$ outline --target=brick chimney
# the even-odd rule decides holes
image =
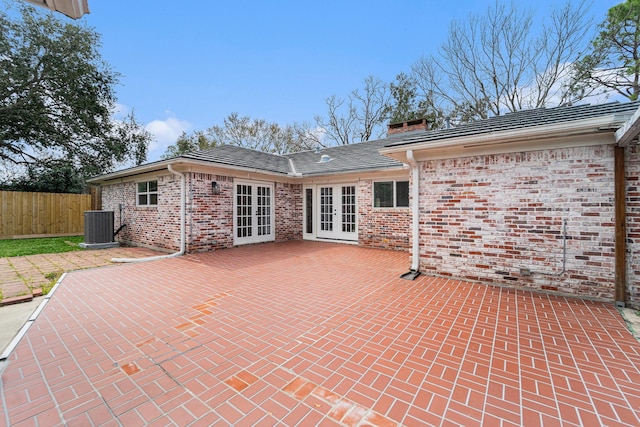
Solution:
[[[387,136],[400,133],[415,131],[420,130],[429,130],[429,126],[428,122],[426,118],[416,119],[408,121],[388,124],[388,131]]]

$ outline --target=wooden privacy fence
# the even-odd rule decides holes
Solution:
[[[76,235],[82,235],[84,231],[84,212],[92,209],[92,194],[70,194],[0,191],[0,239]]]

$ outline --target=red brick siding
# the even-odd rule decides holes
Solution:
[[[116,240],[123,242],[163,249],[170,251],[179,250],[180,238],[180,228],[179,224],[180,214],[179,204],[180,194],[180,180],[170,175],[157,177],[158,185],[158,207],[136,207],[136,183],[129,182],[103,186],[102,197],[103,210],[114,210],[114,225],[117,230],[121,226],[119,204],[122,204],[122,223],[126,225],[117,236]]]
[[[363,246],[397,250],[410,250],[411,226],[411,213],[409,208],[373,208],[373,180],[361,180],[358,184],[358,243]]]
[[[233,193],[234,189],[233,178],[224,176],[199,173],[189,173],[187,181],[187,248],[187,252],[198,252],[224,248],[229,248],[233,246]],[[213,194],[211,185],[214,180],[220,188],[220,194]]]
[[[295,184],[281,183],[275,182],[275,224],[276,228],[275,241],[302,240],[303,209],[302,206],[302,184]]]
[[[421,268],[428,273],[479,281],[555,291],[576,295],[613,299],[614,283],[614,215],[613,146],[596,146],[429,161],[421,163],[420,210]],[[535,273],[529,276],[521,274],[521,269],[554,273],[562,269],[562,220],[567,219],[567,272],[558,278]]]
[[[626,190],[627,202],[627,289],[627,295],[630,305],[640,309],[640,179],[640,146],[636,143],[626,148],[626,176],[627,186]]]
[[[115,211],[115,228],[120,227],[118,204],[123,203],[123,222],[128,225],[118,234],[118,240],[127,243],[175,251],[179,250],[180,242],[180,184],[179,179],[169,175],[158,178],[158,207],[136,207],[136,184],[132,182],[103,186],[103,209]],[[233,247],[233,200],[234,182],[232,177],[199,173],[186,173],[187,200],[186,205],[186,252],[198,252]],[[302,186],[298,184],[275,183],[275,207],[276,241],[302,239]],[[214,195],[211,188],[211,181],[216,181],[220,187],[220,194]]]

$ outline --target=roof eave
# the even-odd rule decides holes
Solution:
[[[274,176],[287,177],[292,176],[288,173],[266,170],[255,168],[237,166],[219,162],[192,159],[180,157],[164,160],[107,174],[89,179],[87,183],[96,185],[111,181],[158,171],[167,169],[170,163],[174,169],[181,171],[187,170],[189,167],[198,166],[213,168],[220,168],[242,173],[251,173]]]
[[[87,180],[87,183],[96,185],[101,183],[119,179],[131,176],[139,175],[156,171],[166,169],[169,164],[175,164],[174,159],[169,160],[163,160],[147,164],[126,169],[94,177]]]
[[[491,132],[460,137],[446,138],[431,141],[397,144],[381,149],[379,153],[406,163],[406,152],[409,148],[416,153],[447,149],[464,149],[495,146],[546,139],[551,139],[601,133],[606,132],[613,133],[620,125],[620,119],[615,114],[601,117],[548,125],[541,125],[499,132]]]
[[[622,147],[628,146],[630,142],[637,138],[640,133],[640,108],[639,107],[632,116],[615,132],[615,136],[617,144]]]

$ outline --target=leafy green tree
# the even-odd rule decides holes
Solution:
[[[116,103],[114,88],[120,76],[100,56],[100,36],[90,28],[60,21],[50,13],[40,12],[19,2],[15,11],[6,2],[0,13],[0,164],[22,167],[24,171],[38,170],[49,165],[67,164],[86,174],[93,175],[110,171],[125,163],[139,164],[145,160],[151,136],[136,121],[132,112],[123,122],[112,118]]]
[[[70,163],[63,161],[53,161],[42,163],[28,165],[26,172],[13,178],[7,178],[4,182],[0,183],[0,189],[10,191],[46,192],[55,193],[83,193],[85,187],[83,177],[80,170]]]
[[[162,156],[163,159],[168,159],[176,157],[189,152],[203,150],[217,146],[217,142],[211,139],[206,136],[205,132],[201,131],[197,131],[192,134],[188,134],[184,132],[179,136],[175,144],[168,146],[165,152]]]
[[[575,65],[574,72],[573,91],[583,96],[603,92],[614,92],[631,100],[637,100],[640,93],[640,0],[628,0],[609,9],[606,19],[599,26],[599,32],[592,41],[589,50]]]
[[[411,120],[427,118],[432,129],[441,127],[444,122],[442,111],[437,110],[433,102],[431,93],[420,97],[416,80],[412,75],[401,72],[396,76],[396,80],[390,84],[391,101],[386,114],[390,123],[398,123]]]

